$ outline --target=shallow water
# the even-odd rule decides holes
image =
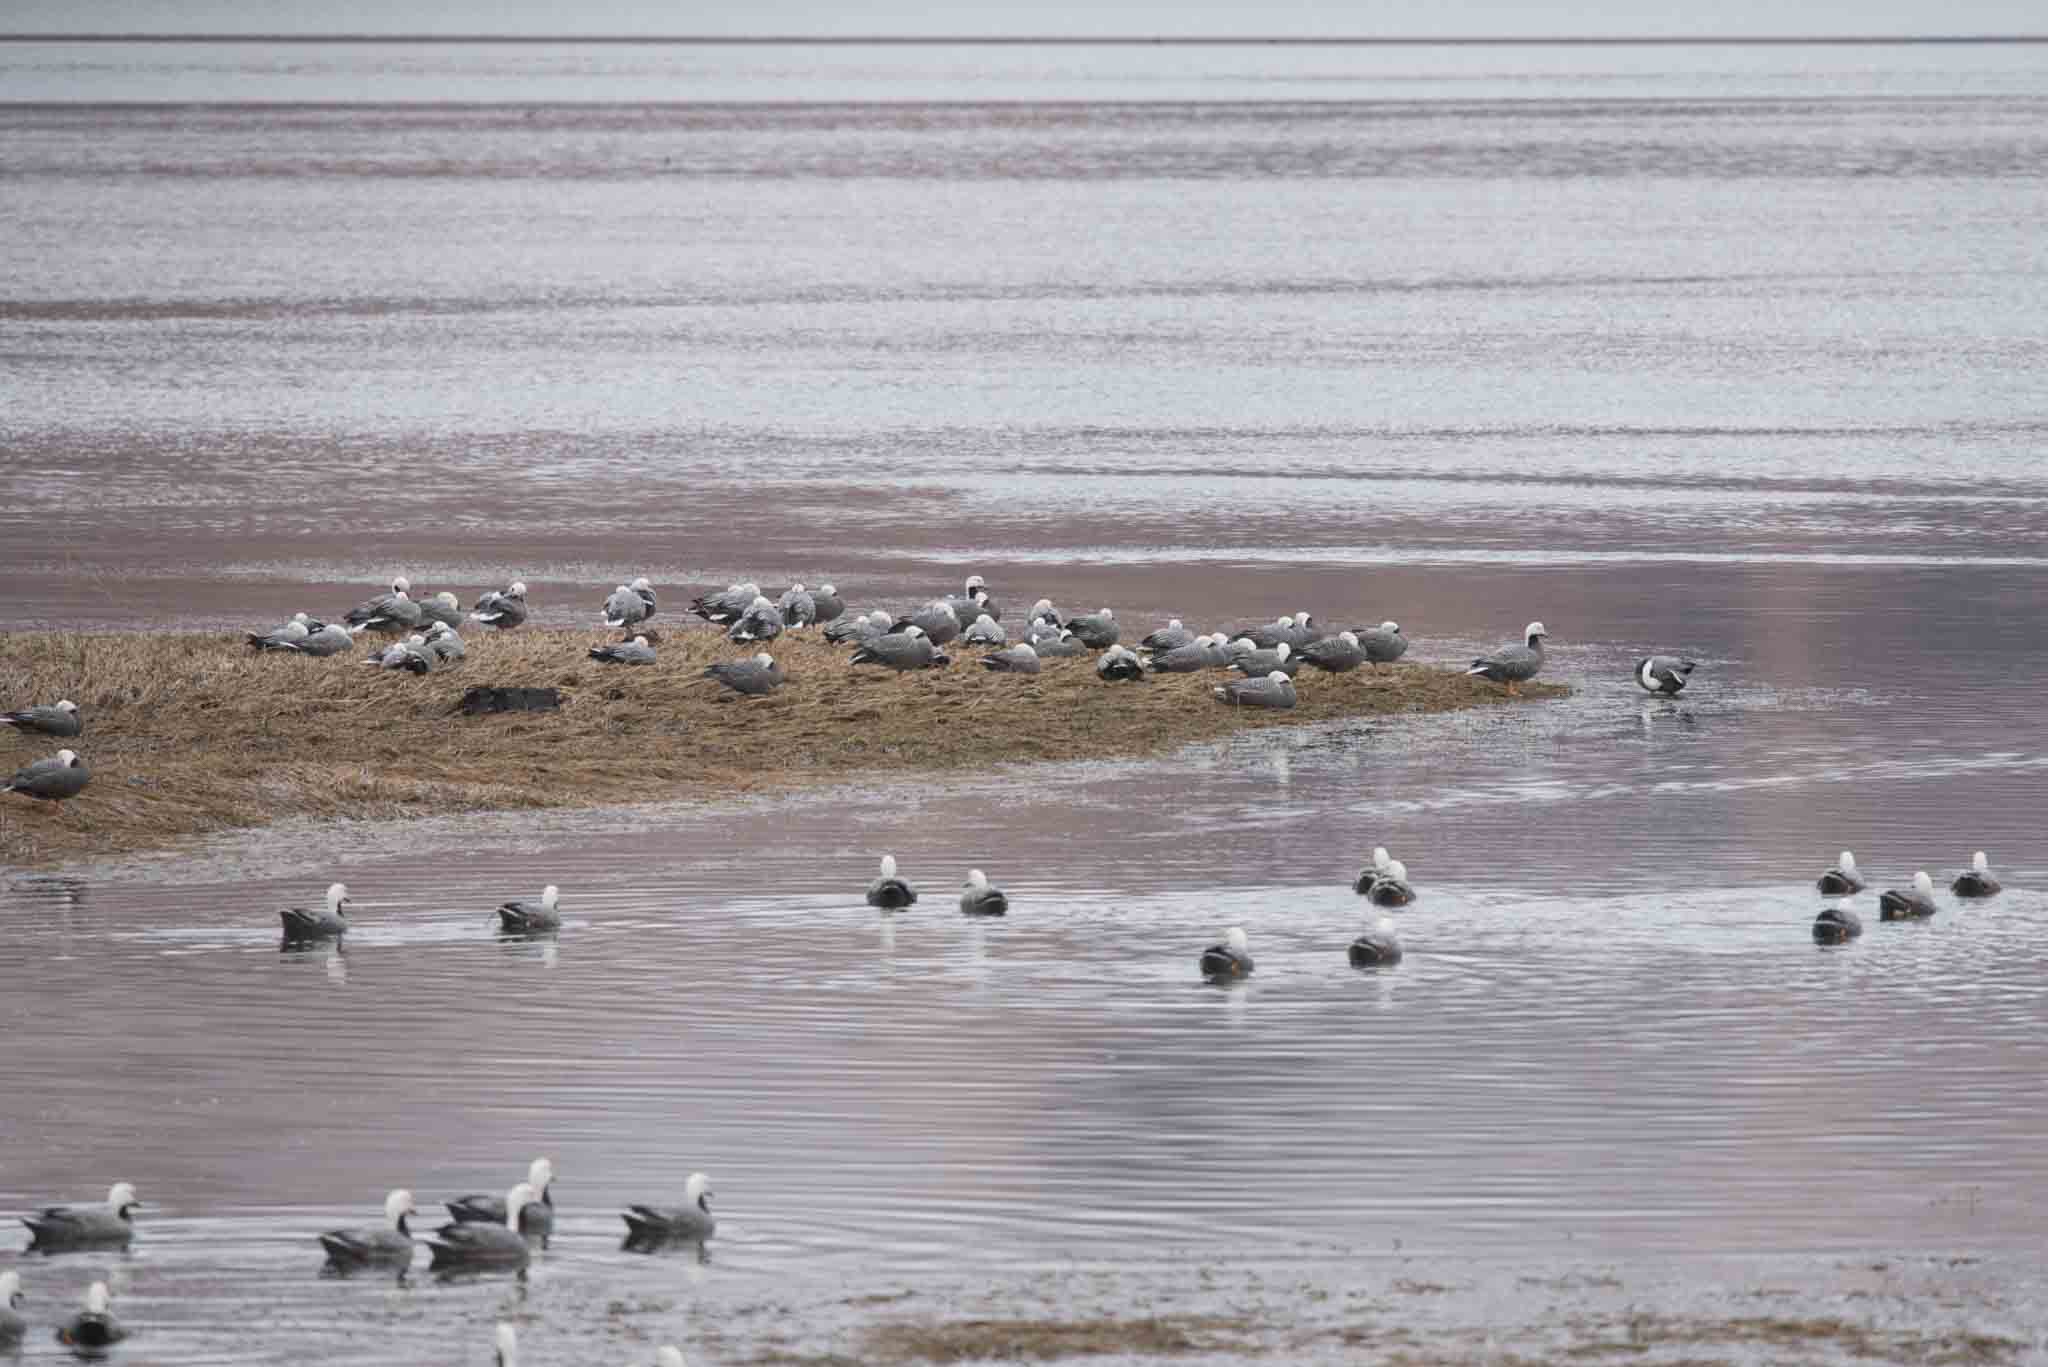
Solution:
[[[890,1361],[863,1333],[892,1318],[1236,1315],[1219,1352],[1349,1361],[1359,1315],[1459,1359],[1560,1352],[1665,1333],[1735,1361],[1782,1360],[1751,1317],[1795,1310],[1927,1337],[1967,1328],[2040,1351],[2045,885],[2039,826],[2048,512],[2041,251],[2048,50],[1065,51],[57,49],[0,45],[0,114],[0,224],[20,260],[0,299],[0,626],[227,627],[346,606],[392,572],[472,590],[524,576],[543,622],[584,622],[618,576],[651,574],[669,615],[707,582],[834,578],[856,606],[989,576],[999,596],[1223,625],[1304,605],[1342,622],[1398,617],[1424,660],[1459,661],[1545,619],[1564,702],[1257,735],[1160,759],[870,783],[779,801],[265,832],[0,886],[0,997],[14,1102],[0,1109],[0,1211],[136,1183],[154,1207],[132,1256],[23,1260],[43,1357],[58,1308],[109,1269],[142,1362],[487,1361],[490,1319],[515,1314],[541,1362],[638,1361],[670,1337],[710,1362],[833,1352]],[[562,1232],[527,1284],[321,1279],[314,1232],[370,1220],[393,1184],[438,1198],[509,1186],[538,1152],[556,1161]],[[1846,844],[1885,887],[1989,849],[2011,892],[1915,926],[1877,925],[1846,948],[1812,945],[1813,877]],[[1368,917],[1347,884],[1375,843],[1405,858],[1421,891],[1397,971],[1355,974],[1341,952]],[[713,1174],[722,1224],[707,1261],[620,1252],[622,1202],[675,1198],[691,1169]],[[340,877],[359,904],[345,952],[279,953],[275,912]],[[498,941],[486,913],[556,881],[570,919],[557,945]],[[1259,972],[1233,991],[1198,984],[1194,956],[1228,923],[1249,928]],[[918,910],[884,920],[858,897],[885,849],[925,891]],[[1702,661],[1682,701],[1649,700],[1628,674],[1654,648]],[[960,920],[952,890],[978,864],[1016,899],[1005,922]],[[1885,1339],[1875,1356],[1925,1358],[1927,1339]]]

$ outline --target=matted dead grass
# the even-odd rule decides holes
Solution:
[[[993,674],[958,649],[951,668],[903,675],[848,664],[849,649],[786,636],[772,647],[790,680],[773,698],[740,698],[701,676],[706,663],[749,654],[711,630],[675,630],[671,622],[654,666],[599,666],[585,652],[618,633],[532,629],[468,635],[465,662],[427,677],[363,667],[364,650],[325,660],[250,651],[237,634],[0,634],[0,706],[75,700],[85,716],[85,735],[69,742],[35,735],[0,740],[0,774],[67,744],[93,769],[92,786],[61,810],[0,795],[0,864],[29,867],[164,847],[183,838],[291,818],[370,819],[489,810],[573,808],[739,794],[847,781],[862,774],[983,769],[1036,762],[1147,755],[1260,727],[1514,704],[1498,688],[1450,669],[1417,665],[1334,676],[1303,670],[1296,710],[1272,712],[1228,706],[1210,696],[1219,672],[1106,685],[1093,674],[1094,655],[1049,661],[1037,678]],[[452,709],[474,685],[556,687],[568,696],[561,712],[465,717]],[[1527,700],[1564,696],[1568,688],[1537,684],[1524,689]]]

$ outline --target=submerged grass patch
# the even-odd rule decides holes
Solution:
[[[464,663],[426,677],[363,667],[364,652],[325,660],[249,650],[237,634],[0,634],[0,703],[9,708],[69,697],[83,709],[82,738],[0,737],[0,774],[68,744],[92,767],[93,784],[60,813],[11,795],[0,796],[0,865],[33,866],[162,847],[183,838],[291,818],[376,819],[470,811],[585,807],[748,793],[900,772],[982,770],[1035,762],[1146,755],[1261,727],[1513,704],[1498,688],[1452,669],[1415,664],[1335,676],[1304,670],[1294,711],[1233,708],[1211,697],[1218,672],[1108,684],[1094,676],[1094,655],[1047,661],[1039,677],[991,674],[971,651],[955,650],[951,668],[903,675],[847,663],[850,652],[811,636],[772,645],[790,681],[772,698],[740,698],[702,676],[707,663],[751,654],[707,629],[666,634],[654,666],[600,666],[585,653],[616,633],[531,629],[470,634]],[[560,688],[567,698],[560,712],[456,716],[455,703],[474,685]],[[1531,684],[1527,699],[1565,696],[1563,686]]]

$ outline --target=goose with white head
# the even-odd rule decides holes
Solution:
[[[878,877],[867,887],[866,900],[869,905],[888,910],[906,908],[917,901],[917,892],[908,882],[898,876],[896,860],[893,855],[884,855],[880,861]]]
[[[349,925],[344,908],[351,904],[345,883],[335,882],[328,886],[323,907],[316,909],[289,907],[280,912],[284,939],[288,942],[297,943],[339,938],[347,932]]]
[[[1382,916],[1376,922],[1373,928],[1357,937],[1348,948],[1348,959],[1352,966],[1361,968],[1390,966],[1399,963],[1404,955],[1392,918]]]
[[[553,933],[561,928],[561,919],[558,908],[560,891],[557,885],[549,884],[544,887],[538,903],[515,900],[502,904],[496,910],[502,933],[515,935]]]
[[[726,589],[701,595],[692,601],[690,611],[707,621],[723,626],[729,626],[747,612],[761,592],[759,583],[749,582],[729,584]]]
[[[77,703],[65,699],[49,705],[36,705],[0,715],[0,724],[24,732],[32,732],[59,737],[75,737],[82,734],[82,719]]]
[[[641,595],[632,584],[623,583],[616,586],[601,606],[602,619],[606,627],[616,629],[637,625],[651,615],[651,600]],[[644,579],[636,582],[646,583]]]
[[[77,1348],[101,1348],[116,1344],[128,1337],[128,1331],[111,1312],[111,1297],[105,1281],[93,1281],[82,1299],[81,1308],[68,1324],[58,1330],[59,1342]]]
[[[1206,948],[1200,957],[1199,966],[1203,977],[1213,982],[1233,981],[1247,977],[1253,972],[1254,961],[1248,950],[1248,938],[1243,928],[1234,926],[1227,929],[1223,941]]]
[[[429,1241],[432,1269],[444,1271],[523,1269],[531,1259],[531,1248],[522,1229],[522,1214],[535,1198],[534,1189],[523,1181],[510,1189],[505,1197],[506,1217],[502,1223],[456,1221],[442,1226]]]
[[[1974,853],[1970,867],[1959,874],[1950,885],[1951,892],[1958,897],[1975,899],[1991,897],[2002,891],[2002,884],[1990,870],[1986,851],[1979,850]]]
[[[527,1238],[540,1240],[544,1245],[552,1235],[555,1211],[552,1203],[551,1188],[554,1172],[550,1158],[540,1157],[531,1161],[525,1184],[533,1195],[523,1211],[518,1227]],[[499,1224],[508,1221],[508,1206],[503,1198],[487,1194],[471,1194],[443,1203],[457,1223]]]
[[[372,1266],[406,1265],[412,1260],[415,1244],[408,1223],[410,1217],[418,1213],[413,1194],[406,1189],[393,1189],[384,1202],[385,1224],[329,1231],[317,1236],[330,1262],[341,1268]]]
[[[1375,847],[1372,853],[1370,864],[1360,873],[1354,882],[1354,891],[1361,896],[1370,893],[1373,884],[1390,873],[1392,862],[1386,847]]]
[[[1366,662],[1367,657],[1356,635],[1348,630],[1309,643],[1300,650],[1301,662],[1328,672],[1339,673],[1350,672]]]
[[[52,804],[53,810],[61,810],[62,803],[79,795],[91,781],[91,772],[75,751],[67,748],[59,750],[55,756],[35,761],[19,770],[0,786],[0,792],[10,792]]]
[[[487,591],[480,596],[469,615],[471,619],[497,630],[516,629],[528,619],[527,585],[522,581],[515,580],[502,590]]]
[[[436,624],[449,627],[459,627],[464,616],[458,597],[452,592],[444,590],[418,600],[422,625],[430,628]]]
[[[953,602],[946,600],[934,600],[908,614],[896,618],[892,624],[892,634],[908,633],[913,629],[921,633],[935,645],[944,645],[958,637],[963,628],[961,617]]]
[[[133,1184],[118,1181],[110,1188],[105,1204],[99,1205],[46,1207],[37,1214],[22,1219],[31,1232],[31,1250],[42,1252],[101,1247],[123,1247],[131,1242],[134,1234],[133,1215],[141,1206]]]
[[[1867,884],[1856,864],[1855,857],[1851,851],[1843,850],[1839,855],[1836,865],[1824,872],[1817,881],[1818,891],[1829,896],[1847,896],[1863,891]]]
[[[1409,906],[1416,900],[1416,894],[1407,880],[1406,865],[1400,860],[1393,858],[1384,874],[1377,878],[1367,890],[1367,898],[1373,905],[1385,908],[1396,908]]]
[[[253,631],[244,633],[248,644],[259,653],[292,649],[311,634],[307,614],[300,613],[293,619],[266,633]]]
[[[888,634],[893,624],[893,616],[879,609],[866,614],[835,621],[826,627],[824,634],[827,641],[834,644],[860,643]]]
[[[727,689],[745,696],[764,697],[771,695],[786,682],[785,672],[770,653],[763,651],[743,660],[716,662],[706,667],[703,673]]]
[[[20,1288],[20,1274],[12,1269],[0,1270],[0,1350],[12,1349],[21,1343],[26,1331],[27,1321],[15,1308],[24,1298]]]
[[[798,628],[811,626],[816,622],[817,610],[815,597],[801,582],[792,584],[777,600],[776,606],[785,627]]]
[[[1041,671],[1041,662],[1038,652],[1030,643],[1020,643],[1005,649],[991,652],[982,658],[981,663],[984,668],[992,672],[1028,675],[1038,675]]]
[[[1291,678],[1298,674],[1301,664],[1301,659],[1290,644],[1284,641],[1268,649],[1256,648],[1243,637],[1229,644],[1231,666],[1249,678],[1265,677],[1277,671]]]
[[[1165,627],[1154,630],[1140,640],[1138,648],[1149,654],[1161,654],[1187,645],[1195,640],[1195,635],[1187,629],[1181,619],[1173,617]]]
[[[947,655],[935,649],[933,640],[919,627],[913,624],[898,631],[894,630],[864,642],[854,651],[849,661],[850,665],[878,664],[898,672],[905,672],[941,667],[951,662]]]
[[[1545,643],[1549,634],[1542,621],[1531,621],[1525,629],[1523,645],[1505,647],[1488,656],[1476,658],[1465,674],[1481,677],[1502,686],[1510,696],[1519,695],[1519,685],[1534,678],[1543,666],[1546,657]]]
[[[1000,647],[1007,644],[1007,630],[985,612],[978,615],[962,633],[960,639],[964,645],[983,647]]]
[[[390,634],[402,633],[419,626],[422,615],[419,604],[410,598],[411,583],[405,576],[397,576],[391,582],[390,591],[377,595],[348,610],[343,621],[352,628]]]
[[[590,648],[588,652],[589,658],[602,664],[638,665],[651,665],[657,662],[657,653],[645,635],[636,635],[629,640]]]
[[[971,870],[960,895],[960,909],[963,914],[978,916],[1001,916],[1006,914],[1008,906],[1007,896],[1002,889],[991,884],[983,870],[977,868]]]
[[[354,633],[346,625],[328,622],[301,640],[288,643],[285,648],[293,653],[319,658],[326,658],[353,650],[355,642]]]
[[[681,1206],[634,1204],[621,1214],[628,1228],[628,1245],[651,1245],[686,1241],[699,1242],[710,1238],[716,1230],[716,1221],[711,1209],[713,1194],[708,1176],[700,1171],[687,1177]]]
[[[1112,610],[1107,606],[1098,608],[1095,613],[1076,616],[1065,622],[1066,629],[1072,631],[1085,647],[1095,650],[1104,650],[1118,643],[1120,636],[1120,626],[1114,619]]]
[[[1890,889],[1880,895],[1879,904],[1880,920],[1885,921],[1930,919],[1938,909],[1934,899],[1934,886],[1930,875],[1923,870],[1915,872],[1910,889]]]
[[[1298,698],[1294,682],[1283,670],[1276,669],[1264,677],[1239,679],[1211,689],[1213,696],[1234,706],[1286,710],[1296,706]]]
[[[1638,660],[1634,676],[1636,683],[1645,691],[1662,696],[1676,696],[1684,689],[1697,665],[1693,660],[1664,655],[1655,655]]]
[[[834,584],[826,583],[812,591],[815,624],[826,625],[839,618],[844,613],[844,603]]]
[[[1384,666],[1398,662],[1408,648],[1408,641],[1397,621],[1387,620],[1374,627],[1355,629],[1354,634],[1373,669],[1377,672]]]

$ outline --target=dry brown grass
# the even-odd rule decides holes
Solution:
[[[774,644],[790,680],[774,698],[740,699],[701,676],[705,663],[746,653],[713,632],[672,630],[652,667],[601,666],[584,654],[616,633],[536,630],[471,634],[464,663],[428,677],[362,667],[362,653],[325,660],[251,652],[236,635],[21,633],[0,635],[0,701],[9,707],[70,697],[82,707],[86,734],[69,743],[35,735],[0,741],[0,774],[68,743],[93,769],[93,785],[61,811],[0,795],[0,864],[28,866],[162,847],[181,838],[294,817],[368,819],[468,811],[581,807],[722,795],[842,781],[865,772],[991,768],[1008,764],[1151,754],[1249,729],[1358,716],[1445,711],[1510,702],[1496,687],[1447,669],[1416,665],[1336,676],[1303,671],[1298,709],[1279,713],[1229,707],[1210,696],[1214,672],[1108,685],[1094,677],[1092,656],[1049,661],[1036,679],[992,674],[961,650],[949,669],[903,675],[847,664],[848,651],[815,638]],[[469,686],[559,687],[569,698],[560,713],[457,717],[451,708]],[[1562,686],[1530,685],[1531,698],[1562,696]]]
[[[1179,1315],[1117,1319],[973,1319],[935,1322],[899,1321],[874,1325],[863,1334],[864,1361],[892,1363],[935,1363],[1047,1361],[1086,1356],[1169,1356],[1243,1350],[1250,1346],[1241,1336],[1253,1326],[1244,1319],[1210,1316]]]

